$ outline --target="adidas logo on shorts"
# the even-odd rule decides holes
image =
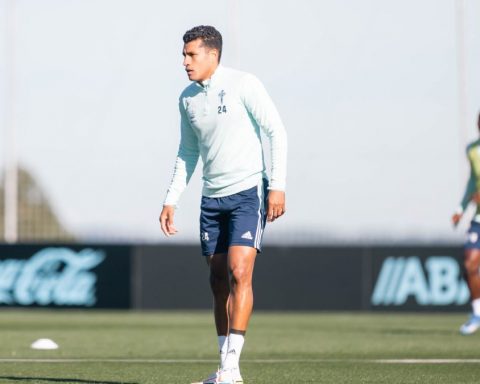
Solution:
[[[244,233],[241,237],[241,238],[251,240],[253,239],[252,235],[250,231],[248,231]]]

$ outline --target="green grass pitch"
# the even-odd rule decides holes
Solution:
[[[460,336],[457,331],[460,324],[466,319],[466,315],[454,314],[406,314],[312,313],[270,313],[256,312],[253,317],[242,356],[242,373],[246,384],[277,383],[472,383],[480,381],[480,334],[467,337]],[[187,384],[204,377],[217,368],[217,348],[212,315],[205,312],[113,312],[40,311],[30,310],[14,311],[5,309],[0,312],[0,383],[51,384],[55,383],[148,384]],[[39,338],[52,338],[61,347],[54,351],[30,350],[30,343]]]

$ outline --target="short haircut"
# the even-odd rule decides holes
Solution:
[[[184,34],[183,39],[184,43],[186,44],[197,39],[201,39],[205,47],[216,49],[218,50],[218,61],[220,62],[222,51],[222,36],[219,31],[212,26],[208,26],[200,25],[193,28],[189,30]]]

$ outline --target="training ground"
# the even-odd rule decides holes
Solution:
[[[384,314],[335,313],[268,313],[256,312],[252,318],[242,357],[242,372],[246,384],[312,383],[476,383],[480,378],[480,333],[469,337],[459,336],[457,329],[467,316],[456,314]],[[151,384],[155,383],[184,384],[203,378],[217,368],[217,347],[212,315],[206,312],[85,312],[69,311],[3,310],[0,314],[0,383],[48,384],[52,383]],[[51,338],[61,347],[53,351],[32,350],[29,345],[38,338]]]

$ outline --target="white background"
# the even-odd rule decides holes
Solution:
[[[46,192],[63,223],[78,236],[88,239],[166,242],[158,227],[158,216],[171,175],[179,138],[177,97],[188,82],[182,67],[182,34],[195,24],[214,24],[224,35],[223,64],[254,73],[263,81],[281,114],[289,134],[289,169],[286,216],[269,227],[265,235],[268,243],[440,242],[461,241],[465,226],[454,232],[449,217],[460,201],[468,170],[463,151],[467,141],[477,138],[476,120],[480,107],[480,1],[465,0],[465,32],[467,91],[467,133],[459,125],[457,48],[454,0],[322,0],[273,1],[234,0],[163,2],[152,0],[16,0],[15,108],[19,161],[32,172]],[[182,198],[176,221],[180,232],[174,241],[196,242],[201,183],[200,167]],[[5,133],[7,104],[6,35],[7,0],[0,0],[0,125]],[[4,151],[5,135],[1,135],[0,150]]]

